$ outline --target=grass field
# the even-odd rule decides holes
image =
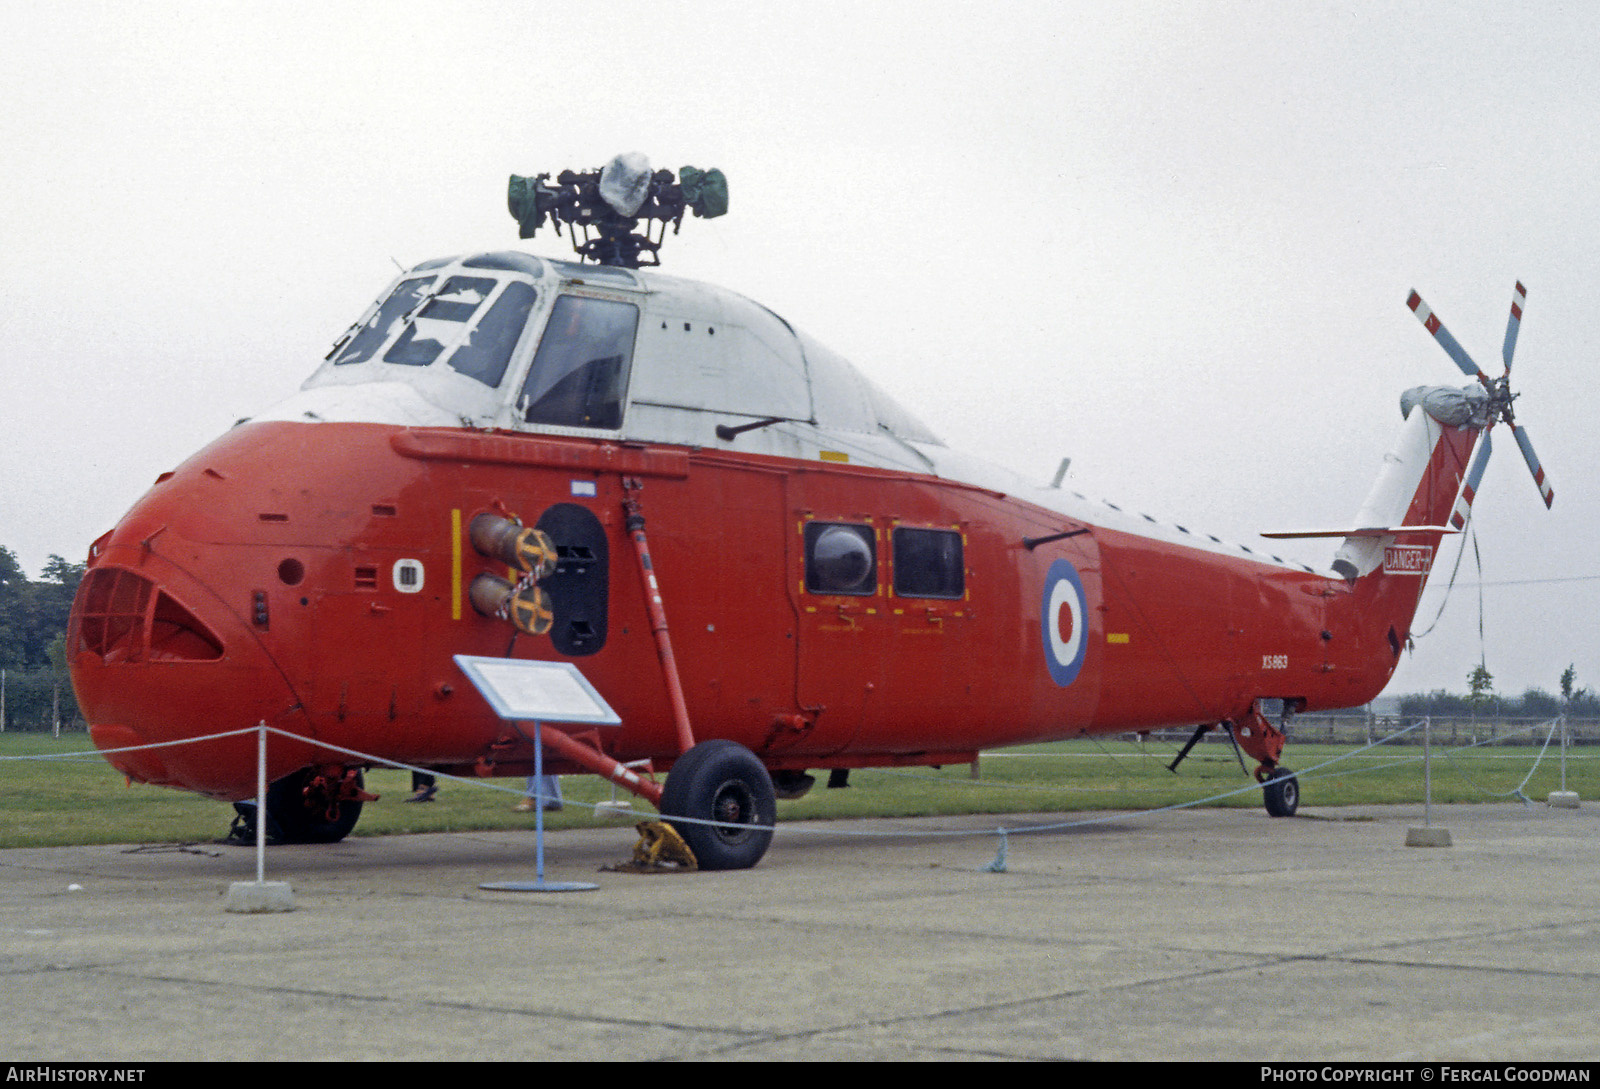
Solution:
[[[970,767],[854,770],[848,790],[825,790],[826,774],[804,799],[779,803],[779,820],[1153,808],[1205,799],[1251,784],[1227,745],[1209,742],[1198,747],[1175,776],[1164,768],[1176,751],[1170,743],[1121,740],[1065,742],[983,754],[980,779],[972,779]],[[225,834],[233,815],[231,806],[169,789],[129,784],[97,755],[70,757],[92,748],[86,734],[49,735],[10,733],[0,735],[0,848],[95,843],[209,842]],[[408,772],[381,768],[368,773],[368,787],[384,799],[365,808],[356,836],[530,827],[533,816],[511,812],[523,781],[499,779],[462,783],[441,779],[438,800],[424,805],[399,804],[410,793]],[[1303,807],[1420,802],[1424,794],[1421,749],[1380,747],[1313,771],[1351,752],[1349,745],[1291,744],[1285,758],[1301,774]],[[1540,748],[1533,746],[1434,750],[1433,798],[1436,803],[1504,802],[1534,768]],[[1586,799],[1600,797],[1600,751],[1585,746],[1569,753],[1566,785]],[[1537,802],[1559,786],[1557,746],[1552,746],[1523,790]],[[564,777],[563,790],[569,802],[592,803],[612,797],[609,786],[593,777]],[[596,818],[582,805],[548,815],[551,828],[588,825]],[[1211,804],[1260,807],[1259,791],[1253,789]]]

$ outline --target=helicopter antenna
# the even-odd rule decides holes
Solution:
[[[519,225],[519,238],[531,238],[546,222],[559,234],[564,223],[579,258],[602,265],[632,268],[660,265],[658,252],[669,223],[677,234],[686,211],[700,218],[713,218],[727,213],[728,199],[727,179],[719,169],[700,170],[689,165],[681,168],[675,181],[672,170],[651,171],[648,159],[639,152],[617,155],[602,168],[583,172],[561,171],[551,183],[548,172],[529,177],[510,175],[507,207]]]

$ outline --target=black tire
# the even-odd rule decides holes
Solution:
[[[701,870],[749,869],[758,863],[770,845],[776,812],[774,788],[769,773],[752,751],[734,742],[720,739],[698,743],[682,756],[669,771],[659,810],[668,818],[685,817],[748,826],[734,828],[672,820],[673,827],[692,849]]]
[[[1275,817],[1291,817],[1295,815],[1299,802],[1299,787],[1298,780],[1289,769],[1280,766],[1274,769],[1268,779],[1262,783],[1265,808],[1269,815]]]
[[[330,802],[316,797],[316,790],[308,797],[306,788],[316,774],[314,768],[306,768],[280,779],[268,788],[267,801],[269,819],[268,832],[284,843],[336,843],[345,838],[353,829],[361,813],[363,804],[359,799]],[[358,776],[357,785],[362,785]]]

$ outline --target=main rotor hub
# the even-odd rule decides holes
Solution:
[[[701,218],[713,218],[727,213],[728,184],[721,170],[682,166],[675,181],[671,170],[651,171],[648,159],[640,153],[621,154],[599,169],[584,172],[562,171],[551,184],[548,172],[531,177],[510,175],[507,207],[519,225],[519,238],[530,238],[547,221],[559,235],[563,222],[569,226],[571,242],[580,258],[603,265],[632,268],[660,265],[658,253],[668,223],[676,235],[686,210]]]

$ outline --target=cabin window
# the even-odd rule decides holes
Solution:
[[[620,427],[639,309],[631,303],[564,294],[556,300],[517,404],[525,422],[562,426],[613,429]]]
[[[874,532],[871,526],[818,522],[812,521],[805,526],[806,588],[810,593],[870,596],[877,590],[877,575]]]
[[[413,309],[435,278],[430,276],[402,280],[383,301],[364,325],[347,343],[334,361],[336,365],[360,363],[369,360],[388,338],[398,320]]]
[[[897,527],[892,534],[894,559],[893,582],[895,596],[900,597],[958,599],[964,595],[964,565],[962,536],[958,531]]]

